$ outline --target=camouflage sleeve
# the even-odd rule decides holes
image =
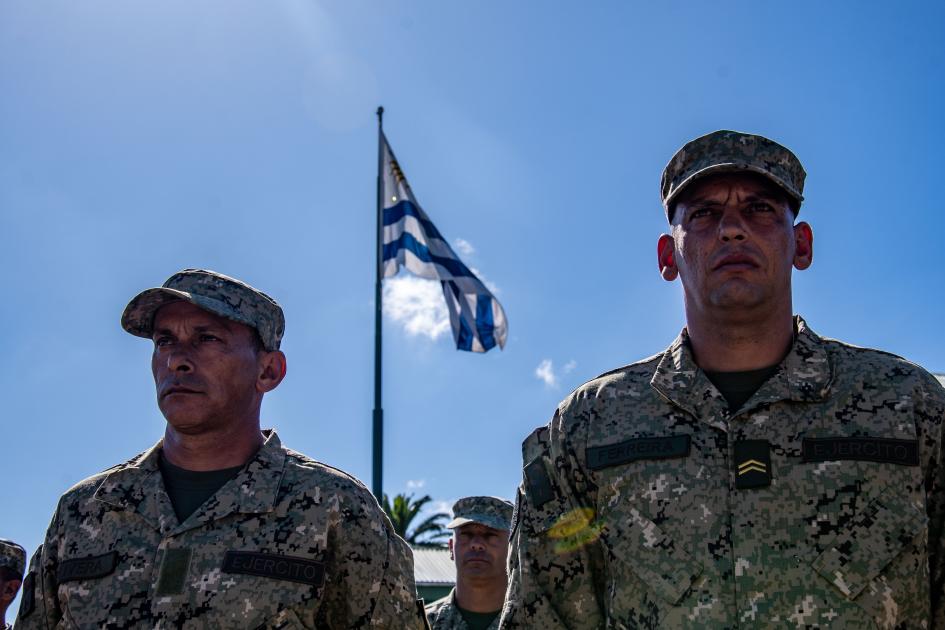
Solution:
[[[523,481],[518,493],[509,550],[509,585],[500,625],[501,630],[540,628],[592,628],[602,626],[599,586],[596,582],[600,574],[601,559],[592,498],[587,494],[588,486],[572,448],[570,432],[557,412],[550,425],[535,431],[523,444]]]
[[[336,629],[422,629],[426,627],[425,615],[418,603],[414,581],[412,553],[406,543],[394,533],[389,520],[369,493],[364,489],[350,506],[343,510],[343,518],[332,540],[333,555],[338,565],[337,576],[328,587],[316,621],[316,627]]]
[[[922,459],[927,462],[926,483],[927,508],[929,519],[929,558],[932,623],[930,628],[945,629],[945,434],[945,390],[935,381],[934,377],[928,376],[931,382],[923,396],[927,404],[920,404],[918,418],[923,436],[922,444],[929,456],[923,455]]]
[[[58,535],[61,525],[60,518],[61,500],[46,534],[44,543],[39,546],[33,555],[22,588],[20,606],[14,627],[18,630],[55,628],[62,616],[58,600],[58,584],[56,579],[58,563]]]

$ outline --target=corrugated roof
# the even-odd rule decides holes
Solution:
[[[449,549],[445,548],[412,547],[414,559],[415,581],[418,586],[451,586],[455,584],[455,565],[450,558]]]

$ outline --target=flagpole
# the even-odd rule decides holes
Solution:
[[[376,258],[375,311],[375,355],[374,378],[374,400],[372,438],[372,492],[380,504],[383,500],[383,423],[382,392],[382,272],[382,232],[383,228],[382,215],[383,202],[382,198],[383,150],[382,119],[384,110],[380,105],[376,112],[378,119],[378,150],[377,199]]]

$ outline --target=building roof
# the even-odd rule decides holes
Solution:
[[[415,581],[418,586],[454,586],[456,578],[455,566],[450,557],[449,550],[445,547],[412,547],[414,562]]]

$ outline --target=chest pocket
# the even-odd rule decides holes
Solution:
[[[916,539],[925,527],[928,519],[924,512],[904,497],[898,496],[887,490],[858,513],[852,524],[836,537],[812,564],[812,568],[822,577],[832,584],[850,601],[856,600],[872,581],[878,577],[891,563],[915,546]],[[907,563],[913,572],[915,563]]]
[[[620,513],[612,513],[608,516],[603,538],[613,576],[614,588],[625,592],[632,591],[632,586],[635,582],[638,588],[653,591],[665,604],[676,605],[680,603],[703,571],[702,566],[654,523],[647,519],[632,507],[626,506]]]

